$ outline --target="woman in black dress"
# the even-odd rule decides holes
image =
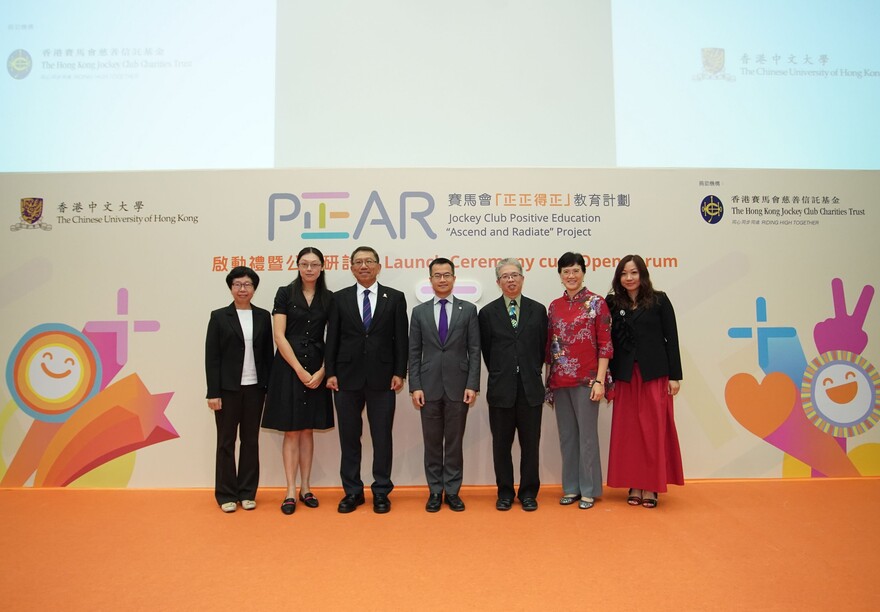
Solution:
[[[313,429],[325,430],[334,427],[331,393],[324,385],[324,340],[326,324],[333,302],[333,295],[326,287],[324,269],[324,256],[316,247],[306,247],[297,254],[298,277],[291,283],[278,289],[273,310],[274,337],[277,348],[269,381],[263,427],[284,431],[282,454],[287,484],[287,494],[281,506],[282,513],[293,514],[297,502],[296,487],[297,471],[300,476],[299,500],[312,509],[318,506],[318,501],[310,489],[310,477],[313,453]]]

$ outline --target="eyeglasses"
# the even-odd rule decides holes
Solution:
[[[561,271],[561,276],[566,277],[576,277],[582,275],[583,271],[579,268],[568,270],[565,269]]]
[[[523,275],[519,273],[507,273],[509,274],[504,274],[499,277],[499,280],[507,282],[508,281],[513,281],[523,277]]]
[[[324,265],[319,262],[306,262],[302,261],[297,264],[300,269],[312,269],[314,268],[319,269]]]
[[[241,282],[235,282],[230,286],[234,289],[237,290],[246,289],[250,289],[254,287],[253,283],[249,282],[239,283]]]
[[[374,265],[379,262],[373,259],[358,259],[352,261],[352,266],[355,267],[370,266]]]
[[[445,272],[447,273],[435,273],[431,275],[432,278],[436,280],[446,280],[450,279],[454,277],[455,276],[451,273]]]

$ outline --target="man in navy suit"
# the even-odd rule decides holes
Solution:
[[[402,388],[407,368],[407,327],[406,300],[401,292],[378,283],[377,278],[381,268],[378,252],[371,247],[363,246],[355,249],[350,258],[350,268],[358,283],[335,293],[335,308],[328,320],[325,366],[327,377],[326,387],[334,391],[341,450],[341,478],[345,495],[338,505],[339,513],[349,513],[365,502],[364,485],[360,473],[362,448],[361,439],[363,424],[362,414],[365,404],[373,446],[373,505],[375,513],[388,513],[392,504],[388,496],[393,488],[391,477],[392,459],[392,431],[397,391]]]
[[[503,511],[511,509],[515,491],[511,452],[514,436],[518,435],[521,450],[520,481],[516,495],[525,511],[534,511],[538,508],[537,497],[540,483],[538,464],[544,390],[542,375],[548,329],[548,321],[545,306],[522,295],[523,279],[522,267],[518,259],[508,258],[500,261],[496,267],[496,281],[503,295],[486,305],[479,314],[482,353],[488,369],[487,394],[490,427],[493,440],[493,456],[498,490],[497,509]]]
[[[440,510],[445,490],[445,501],[453,511],[463,511],[465,506],[459,495],[463,471],[463,442],[468,408],[475,400],[479,389],[480,369],[480,340],[476,306],[452,295],[455,279],[453,262],[445,258],[438,258],[429,263],[429,276],[434,292],[432,299],[413,308],[409,339],[409,383],[413,404],[420,412],[425,449],[424,460],[429,493],[426,510],[433,513]]]

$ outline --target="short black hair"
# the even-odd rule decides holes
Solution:
[[[429,263],[429,275],[431,274],[434,266],[437,265],[449,265],[451,269],[453,276],[455,275],[455,269],[454,265],[452,261],[446,258],[438,257]]]
[[[259,275],[251,268],[244,266],[237,266],[230,271],[226,277],[226,282],[229,288],[232,289],[233,280],[246,276],[252,281],[255,291],[259,284]]]
[[[560,275],[563,268],[567,268],[576,265],[578,265],[585,274],[586,266],[585,260],[582,254],[571,252],[566,252],[558,259],[557,266],[557,271]]]
[[[353,261],[357,252],[371,252],[377,263],[380,261],[378,252],[372,247],[368,246],[359,246],[353,250],[350,257],[351,261]]]

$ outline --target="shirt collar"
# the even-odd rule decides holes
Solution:
[[[378,295],[378,282],[374,282],[374,284],[369,287],[364,287],[358,283],[357,285],[358,289],[358,296],[362,296],[365,291],[369,289],[372,295]]]

